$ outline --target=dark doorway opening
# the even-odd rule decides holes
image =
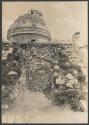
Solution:
[[[35,39],[31,39],[31,42],[35,42],[36,40]]]

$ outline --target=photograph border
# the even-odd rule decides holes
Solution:
[[[89,5],[89,3],[88,0],[87,0],[4,0],[0,1],[0,18],[1,16],[0,21],[0,55],[1,53],[0,58],[0,123],[3,124],[5,123],[2,123],[2,107],[1,109],[2,101],[2,87],[1,89],[2,83],[2,14],[3,16],[2,11],[2,2],[67,2],[76,1],[74,2],[82,1],[86,2],[87,1]],[[88,123],[30,123],[33,124],[60,124],[58,125],[65,124],[88,124],[89,122],[89,116],[88,118]],[[25,125],[26,124],[31,124],[29,123],[8,123],[11,124],[21,124]],[[89,7],[88,5],[88,10],[87,11],[89,12]],[[88,93],[89,91],[89,85],[88,87]],[[88,19],[89,17],[89,13],[88,14]],[[89,71],[88,69],[88,73],[89,75]],[[89,97],[88,95],[88,99],[89,101]],[[88,111],[89,113],[89,109],[88,107]],[[89,36],[88,39],[89,41]],[[89,49],[88,52],[89,54]],[[89,59],[88,62],[89,64]],[[7,124],[6,122],[5,124]],[[89,106],[89,103],[88,104]]]

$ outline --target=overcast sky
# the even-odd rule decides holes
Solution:
[[[87,20],[87,1],[79,2],[75,2],[71,1],[73,2],[3,2],[2,11],[2,37],[6,38],[7,36],[7,30],[9,27],[14,21],[17,17],[26,13],[31,9],[36,9],[40,10],[43,14],[44,17],[43,17],[51,34],[52,38],[52,39],[56,39],[60,41],[61,40],[67,40],[72,38],[72,34],[76,32],[80,32],[81,36],[81,43],[85,44],[86,42],[87,44],[87,26],[88,28],[87,22],[88,18]]]

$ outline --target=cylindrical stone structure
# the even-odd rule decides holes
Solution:
[[[11,43],[20,44],[20,45],[23,44],[28,44],[30,42],[34,42],[43,43],[47,42],[46,43],[50,42],[51,38],[50,33],[48,30],[48,28],[47,28],[45,23],[43,19],[43,15],[37,10],[31,10],[30,12],[21,16],[17,18],[13,24],[12,24],[8,30],[7,37],[7,38]]]

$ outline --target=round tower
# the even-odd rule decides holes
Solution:
[[[10,42],[14,44],[14,43],[17,44],[28,44],[30,42],[39,42],[43,43],[46,42],[50,42],[51,38],[50,34],[47,27],[46,26],[45,22],[44,22],[42,13],[41,13],[37,10],[30,10],[28,13],[21,16],[17,18],[13,24],[12,24],[8,30],[7,34],[7,38]]]

